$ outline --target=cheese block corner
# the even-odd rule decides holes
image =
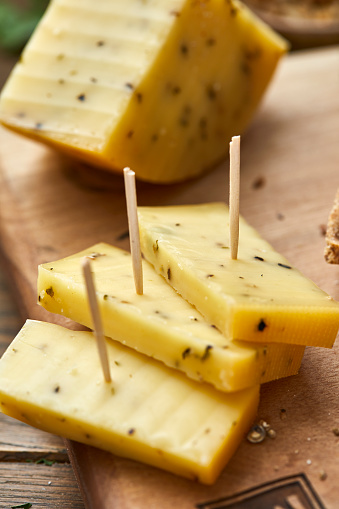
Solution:
[[[8,128],[57,148],[92,165],[119,172],[126,166],[132,167],[138,178],[151,182],[168,183],[193,177],[210,168],[227,154],[227,144],[233,134],[241,134],[249,123],[281,57],[287,51],[287,43],[254,15],[246,6],[237,1],[212,0],[208,2],[187,0],[155,0],[151,2],[136,0],[52,0],[3,90],[0,102],[0,120]]]

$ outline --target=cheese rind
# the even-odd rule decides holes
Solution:
[[[193,382],[183,375],[108,339],[107,346],[113,382],[105,383],[93,334],[89,332],[74,332],[53,324],[28,321],[0,360],[0,407],[2,412],[43,430],[110,451],[117,455],[134,459],[207,484],[213,483],[239,444],[255,417],[259,395],[258,386],[233,394],[226,394],[215,390],[210,386]]]
[[[220,202],[200,205],[164,207],[138,207],[142,253],[179,293],[199,310],[207,320],[215,324],[228,338],[259,342],[272,342],[329,347],[333,346],[339,327],[339,304],[303,275],[269,245],[244,219],[240,217],[240,232],[238,260],[231,260],[228,235],[229,225],[228,207]]]
[[[120,172],[124,166],[131,166],[139,178],[155,182],[172,182],[190,178],[215,165],[227,152],[227,141],[232,135],[242,133],[248,125],[280,58],[288,49],[285,41],[251,13],[249,9],[237,1],[212,0],[208,2],[185,0],[156,0],[152,2],[105,0],[53,0],[22,55],[3,91],[0,103],[0,117],[4,125],[23,134],[52,145],[91,164]]]
[[[91,269],[95,277],[96,292],[105,334],[149,356],[156,358],[169,366],[183,371],[192,379],[207,381],[222,391],[235,391],[254,385],[297,373],[303,356],[304,348],[299,346],[281,345],[257,345],[230,341],[213,326],[205,321],[198,311],[178,295],[153,269],[147,262],[143,261],[144,295],[136,295],[133,277],[131,254],[107,244],[100,243],[64,259],[40,265],[38,272],[38,303],[51,312],[61,314],[91,328],[92,322],[87,302],[86,288],[81,269],[81,261],[84,255],[92,257]]]

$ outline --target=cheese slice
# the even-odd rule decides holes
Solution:
[[[120,456],[134,459],[207,484],[213,483],[238,446],[256,415],[259,396],[258,386],[237,393],[227,394],[217,391],[208,385],[194,382],[178,372],[169,368],[113,341],[106,340],[113,382],[106,384],[102,374],[95,341],[91,332],[74,332],[53,324],[27,321],[0,361],[0,407],[2,412],[40,429],[109,451]]]
[[[207,2],[186,0],[123,0],[52,0],[46,13],[29,42],[3,91],[0,106],[0,117],[4,125],[23,134],[52,145],[91,164],[120,172],[124,166],[132,167],[140,179],[156,182],[173,182],[197,175],[218,162],[227,153],[227,141],[232,135],[242,133],[250,121],[280,58],[288,48],[286,42],[261,21],[246,7],[237,1],[211,0]]]
[[[296,269],[240,217],[239,259],[231,260],[229,246],[229,214],[227,206],[221,203],[166,207],[140,207],[139,212],[141,243],[143,254],[177,291],[203,314],[207,320],[216,325],[228,338],[259,342],[274,342],[329,347],[333,345],[339,326],[339,304]]]
[[[190,377],[196,380],[209,382],[219,389],[225,391],[236,391],[250,386],[297,373],[303,356],[304,348],[299,346],[250,344],[230,341],[213,326],[205,321],[196,309],[179,296],[147,262],[143,261],[144,287],[144,295],[137,295],[135,290],[131,257],[129,253],[107,244],[101,243],[64,259],[39,266],[38,275],[38,300],[41,305],[51,312],[60,314],[86,326],[92,327],[92,321],[87,302],[87,296],[81,268],[81,261],[84,255],[92,257],[91,269],[94,275],[98,302],[103,323],[104,334],[161,361],[169,366],[183,371]]]

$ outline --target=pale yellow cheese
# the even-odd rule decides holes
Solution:
[[[119,172],[125,166],[132,167],[140,179],[156,182],[172,182],[194,176],[216,164],[227,152],[227,143],[232,135],[242,133],[250,121],[280,58],[287,48],[286,43],[238,1],[211,0],[207,2],[187,0],[95,0],[52,0],[46,13],[29,42],[3,91],[0,104],[0,119],[7,127],[61,149],[89,163]]]
[[[255,417],[259,396],[259,386],[232,394],[227,394],[217,391],[208,385],[194,382],[178,372],[169,368],[113,341],[107,340],[108,353],[113,382],[105,383],[94,338],[91,332],[74,332],[53,324],[28,321],[0,360],[0,407],[2,412],[38,428],[87,444],[110,451],[117,455],[134,459],[207,484],[213,483],[238,446]]]
[[[229,245],[229,215],[227,206],[219,202],[200,205],[164,207],[139,207],[139,216],[142,250],[145,256],[176,290],[202,313],[208,321],[215,324],[228,338],[259,342],[274,342],[329,347],[333,346],[339,327],[339,304],[296,269],[240,217],[239,259],[231,260]]]
[[[300,366],[305,347],[285,345],[258,345],[230,341],[213,326],[205,321],[195,308],[182,299],[147,262],[143,261],[144,291],[142,296],[136,294],[133,277],[131,256],[126,251],[101,243],[61,260],[41,265],[38,272],[38,302],[49,311],[63,315],[91,328],[92,322],[87,302],[86,288],[81,269],[81,261],[84,255],[92,257],[91,269],[94,275],[98,300],[105,334],[147,355],[156,358],[169,366],[183,371],[193,379],[207,381],[222,391],[234,391],[282,377],[296,374]]]

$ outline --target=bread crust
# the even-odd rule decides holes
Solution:
[[[326,234],[326,241],[327,245],[324,252],[325,259],[328,263],[333,264],[339,264],[339,188],[338,188],[333,206],[328,221],[327,229]]]

